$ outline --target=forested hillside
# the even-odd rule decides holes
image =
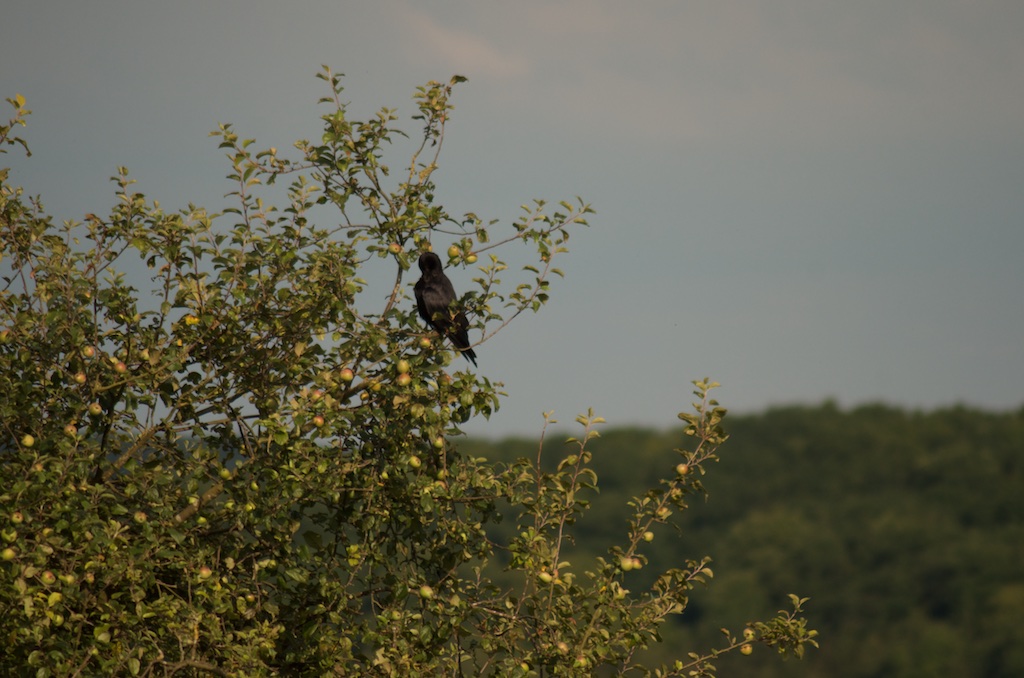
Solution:
[[[725,428],[731,435],[704,479],[709,501],[694,500],[680,520],[679,537],[656,540],[651,546],[651,572],[695,556],[711,555],[715,576],[712,586],[694,593],[688,608],[664,634],[666,646],[713,640],[721,627],[738,628],[750,617],[764,616],[785,605],[789,592],[810,597],[807,617],[820,634],[821,649],[808,653],[803,662],[779,662],[773,657],[725,657],[719,662],[720,675],[867,677],[934,676],[1024,676],[1024,411],[995,414],[960,407],[923,413],[870,405],[846,412],[827,402],[822,406],[776,408],[757,415],[726,417]],[[610,430],[591,444],[600,490],[589,513],[581,520],[577,555],[598,554],[625,530],[626,501],[678,459],[670,451],[683,443],[680,431]],[[493,457],[535,456],[537,443],[518,439],[492,443],[474,439],[462,444],[462,450]]]

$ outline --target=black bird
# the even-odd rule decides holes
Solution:
[[[414,289],[419,314],[425,321],[442,335],[448,337],[459,351],[476,366],[476,354],[470,346],[467,317],[462,310],[451,305],[457,298],[452,284],[443,271],[441,259],[433,252],[424,252],[419,258],[418,264],[422,274]]]

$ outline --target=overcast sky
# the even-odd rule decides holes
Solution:
[[[366,116],[382,106],[396,107],[406,130],[416,132],[411,96],[417,84],[463,74],[438,174],[439,198],[451,213],[509,220],[533,197],[557,201],[579,195],[596,209],[590,228],[574,233],[548,308],[518,321],[478,349],[480,373],[505,384],[509,396],[493,419],[469,424],[473,434],[537,434],[547,409],[565,424],[590,406],[612,424],[675,425],[675,413],[689,406],[692,379],[709,376],[723,384],[718,397],[729,408],[748,412],[776,404],[836,399],[843,406],[878,400],[916,408],[959,403],[1002,409],[1024,405],[1024,2],[1017,0],[706,1],[331,2],[65,1],[11,3],[0,21],[0,96],[28,99],[30,160],[10,152],[0,162],[60,220],[109,210],[116,166],[127,165],[142,192],[168,209],[221,204],[228,168],[209,131],[231,121],[241,135],[284,150],[297,139],[319,137],[320,63],[343,73],[353,115]],[[449,271],[458,290],[468,288],[471,270]]]

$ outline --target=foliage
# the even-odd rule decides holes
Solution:
[[[115,178],[118,202],[110,215],[54,225],[41,204],[0,178],[3,286],[0,296],[0,537],[0,645],[3,665],[34,675],[325,675],[586,675],[601,667],[646,673],[633,654],[658,638],[658,626],[684,609],[691,586],[712,576],[704,559],[665,569],[647,590],[633,594],[624,587],[646,562],[645,543],[701,486],[698,479],[722,442],[722,409],[706,395],[714,385],[699,381],[696,413],[685,415],[694,449],[679,451],[681,468],[633,501],[626,537],[584,569],[561,552],[596,483],[589,450],[599,418],[582,417],[585,433],[553,470],[544,467],[542,443],[534,460],[501,464],[461,453],[454,442],[463,422],[496,409],[502,385],[464,370],[439,338],[417,323],[405,274],[421,252],[439,244],[452,268],[480,262],[473,286],[460,300],[483,342],[523,311],[542,307],[572,227],[585,224],[588,205],[563,203],[551,214],[540,200],[505,230],[470,213],[457,220],[433,202],[433,179],[458,78],[418,88],[415,98],[422,133],[399,180],[393,180],[383,151],[402,135],[389,108],[364,122],[348,118],[339,77],[326,70],[320,75],[331,87],[321,142],[299,141],[299,160],[286,160],[272,148],[258,153],[227,124],[215,133],[229,160],[234,207],[215,215],[195,206],[170,214],[135,191],[123,167]],[[813,641],[794,599],[794,611],[750,628],[749,636],[659,670],[658,675],[708,675],[718,653],[759,643],[797,654]],[[496,248],[529,245],[537,261],[513,281]],[[24,144],[12,131],[28,113],[19,95],[14,119],[0,130],[0,142]],[[503,513],[517,529],[505,543],[492,536]],[[394,271],[383,294],[359,276]]]
[[[797,590],[812,600],[815,625],[827,642],[800,663],[774,661],[769,653],[723,657],[717,664],[721,675],[755,675],[766,678],[813,675],[857,678],[950,675],[982,678],[1024,676],[1024,475],[1024,411],[988,412],[959,406],[917,413],[880,405],[867,405],[844,411],[827,402],[819,406],[779,407],[758,414],[730,415],[728,451],[704,481],[714,500],[685,512],[677,539],[657,539],[649,550],[650,566],[655,571],[698,549],[714,558],[715,585],[692,591],[688,611],[661,628],[665,642],[648,650],[648,658],[665,661],[674,646],[704,646],[720,637],[715,630],[771,614],[787,591]],[[622,523],[613,508],[633,495],[632,481],[648,482],[664,466],[664,450],[680,432],[610,428],[591,446],[603,500],[577,522],[574,558],[599,552]],[[521,456],[530,441],[472,441],[462,446],[467,452],[496,458]]]

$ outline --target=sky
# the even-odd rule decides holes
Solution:
[[[473,213],[508,224],[532,199],[583,199],[595,209],[588,228],[573,233],[547,308],[518,320],[478,348],[479,371],[509,393],[496,415],[467,424],[470,434],[493,436],[539,434],[547,410],[565,426],[590,407],[612,425],[674,426],[693,400],[691,380],[708,377],[721,383],[717,399],[732,411],[753,412],[777,405],[833,400],[844,407],[879,401],[914,409],[964,404],[995,410],[1024,406],[1024,4],[1018,0],[686,1],[352,2],[53,0],[5,7],[0,28],[0,96],[27,98],[31,159],[9,152],[0,163],[60,221],[110,209],[117,166],[128,166],[137,189],[169,210],[221,204],[229,168],[210,133],[223,121],[264,147],[289,148],[297,138],[318,138],[324,83],[314,77],[322,63],[343,74],[351,115],[364,118],[384,106],[396,109],[405,130],[416,132],[412,95],[416,86],[462,74],[437,176],[439,201],[453,214]],[[472,270],[449,270],[456,289],[468,289]],[[408,162],[399,147],[390,164]]]

